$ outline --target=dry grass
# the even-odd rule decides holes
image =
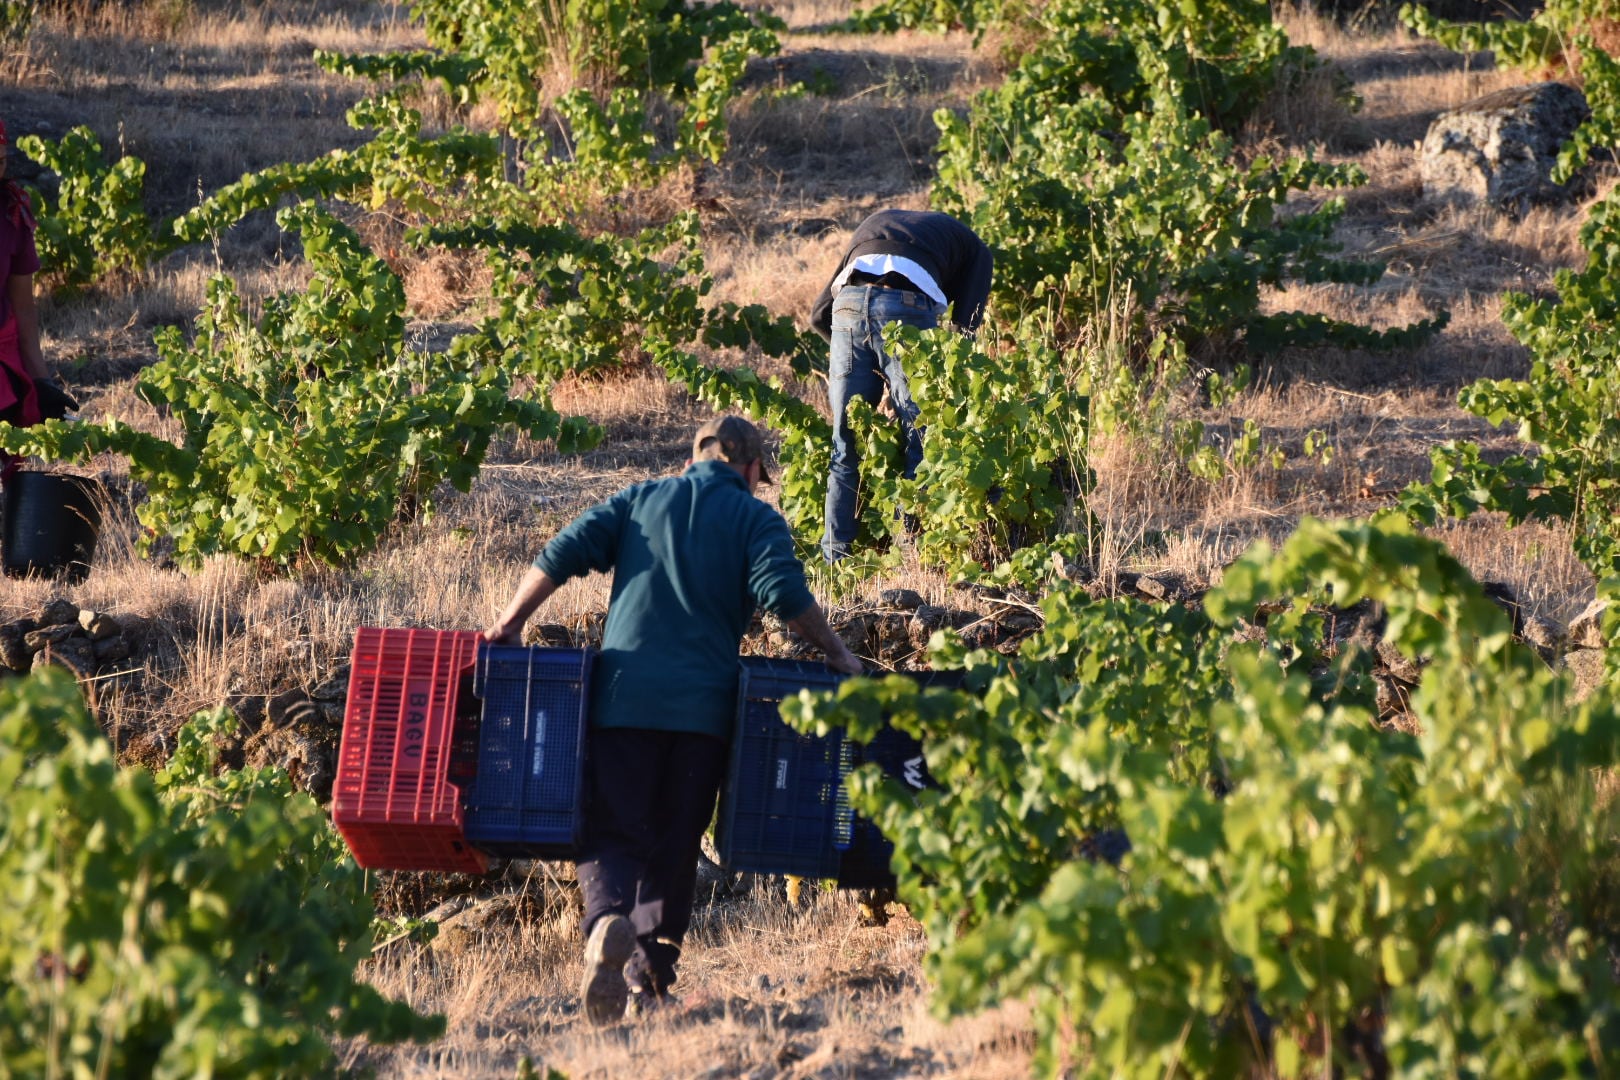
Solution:
[[[577,916],[570,904],[558,903],[446,949],[403,949],[374,964],[373,982],[385,992],[447,1015],[448,1035],[428,1048],[378,1049],[356,1043],[342,1049],[346,1065],[373,1067],[390,1076],[433,1077],[512,1074],[523,1057],[575,1079],[632,1076],[652,1078],[922,1075],[990,1079],[1028,1075],[1027,1012],[1015,1004],[963,1024],[943,1025],[927,1013],[920,960],[925,944],[920,928],[898,908],[886,926],[866,926],[848,894],[809,892],[798,907],[765,890],[749,898],[701,907],[683,957],[679,1006],[631,1025],[602,1030],[585,1024],[573,995],[582,969],[576,956]]]
[[[1304,150],[1362,166],[1370,182],[1348,193],[1339,236],[1348,253],[1389,262],[1390,276],[1377,289],[1293,288],[1267,298],[1269,306],[1393,326],[1448,308],[1452,325],[1424,350],[1383,356],[1325,350],[1285,355],[1257,371],[1254,385],[1220,411],[1180,400],[1174,416],[1203,420],[1214,445],[1225,446],[1250,418],[1285,462],[1232,469],[1220,483],[1198,481],[1158,446],[1118,435],[1094,446],[1099,569],[1169,571],[1205,583],[1258,538],[1281,539],[1303,515],[1361,515],[1386,505],[1403,485],[1426,475],[1431,446],[1464,437],[1505,453],[1516,444],[1455,407],[1455,391],[1475,378],[1521,375],[1527,358],[1499,323],[1501,291],[1545,292],[1555,269],[1578,264],[1580,208],[1536,209],[1522,217],[1432,204],[1422,197],[1414,144],[1437,111],[1518,79],[1390,29],[1342,26],[1283,5],[1281,17],[1294,41],[1315,46],[1326,60],[1240,136],[1250,150]],[[530,908],[491,927],[470,951],[392,948],[369,973],[383,990],[448,1014],[451,1033],[432,1047],[389,1051],[345,1043],[344,1062],[402,1076],[511,1076],[524,1056],[574,1076],[1015,1076],[1028,1072],[1030,1020],[1018,1002],[983,1017],[943,1023],[927,1015],[920,931],[902,913],[883,929],[861,926],[849,898],[818,894],[798,909],[767,890],[703,907],[683,971],[691,1009],[644,1025],[597,1032],[580,1025],[573,1000],[578,935],[567,886],[548,881],[525,890]],[[470,494],[447,498],[435,518],[402,526],[354,569],[267,580],[224,560],[185,575],[137,554],[126,471],[113,460],[96,465],[114,494],[93,574],[79,586],[13,580],[0,590],[0,620],[30,613],[58,594],[140,625],[153,650],[138,677],[97,687],[99,711],[120,740],[139,733],[158,747],[194,709],[321,683],[344,661],[357,624],[479,628],[495,614],[538,546],[577,511],[628,483],[679,468],[703,410],[659,378],[635,375],[557,386],[555,404],[604,425],[601,448],[569,460],[523,438],[502,441]],[[26,48],[0,59],[7,122],[54,137],[86,122],[112,147],[147,159],[153,213],[176,213],[245,171],[359,142],[341,117],[363,88],[317,70],[311,48],[369,51],[421,44],[402,6],[383,4],[83,4],[54,9]],[[926,206],[936,107],[957,107],[997,77],[993,48],[975,55],[965,37],[809,35],[847,15],[848,4],[792,0],[776,7],[791,28],[781,59],[755,67],[733,116],[734,150],[723,166],[677,177],[624,213],[649,219],[686,204],[701,208],[715,297],[803,317],[858,221],[879,205]],[[81,392],[87,418],[115,417],[171,435],[173,426],[133,396],[132,375],[153,357],[151,331],[194,316],[211,273],[228,270],[251,298],[300,283],[298,252],[267,220],[251,220],[210,250],[183,252],[141,279],[44,304],[47,353]],[[1533,612],[1561,620],[1580,610],[1593,588],[1562,531],[1479,518],[1440,534],[1478,576],[1507,582]],[[464,256],[391,250],[397,224],[362,222],[405,279],[418,341],[440,341],[487,303],[488,274]],[[600,575],[562,590],[541,618],[578,628],[602,617],[609,583]],[[931,603],[971,607],[941,576],[909,567],[869,588],[914,587]],[[1365,106],[1347,113],[1333,93],[1335,71],[1352,81]],[[1331,455],[1305,458],[1306,433],[1325,435]],[[439,105],[430,122],[488,122]],[[774,92],[798,80],[814,90],[796,98]]]

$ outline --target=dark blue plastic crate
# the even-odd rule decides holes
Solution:
[[[490,854],[510,857],[567,858],[577,855],[583,828],[583,773],[588,697],[595,650],[493,645],[480,647],[473,675],[473,694],[483,703],[477,733],[477,768],[466,795],[465,836],[471,845]]]
[[[839,731],[822,737],[800,735],[780,719],[779,703],[803,688],[814,691],[834,688],[842,678],[821,664],[759,658],[743,658],[739,676],[738,707],[730,760],[716,831],[716,845],[722,864],[734,871],[788,874],[812,878],[837,878],[842,851],[850,845],[854,819],[843,780],[854,765],[852,749]]]
[[[897,879],[891,867],[893,844],[870,820],[858,816],[854,822],[850,846],[841,853],[836,880],[838,888],[859,889],[894,888]]]
[[[894,886],[895,878],[890,866],[893,845],[872,822],[862,816],[855,816],[850,843],[842,853],[837,874],[837,885],[844,888],[889,888]],[[921,743],[911,736],[891,727],[884,727],[868,745],[855,747],[854,755],[858,763],[877,763],[886,775],[899,781],[913,792],[936,786],[928,772]]]
[[[928,771],[922,745],[916,738],[890,727],[884,727],[870,743],[857,749],[857,758],[860,763],[877,763],[885,774],[901,782],[913,792],[936,786]]]
[[[896,881],[890,865],[893,852],[893,843],[868,819],[856,815],[851,833],[851,842],[842,854],[836,882],[841,888],[892,888]],[[928,771],[922,745],[916,738],[891,727],[884,727],[867,746],[857,747],[856,758],[860,763],[877,763],[887,775],[899,781],[914,793],[938,786]],[[955,689],[961,685],[962,672],[901,672],[916,681],[923,690],[932,687]]]

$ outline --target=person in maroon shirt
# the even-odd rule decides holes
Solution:
[[[0,287],[0,387],[0,419],[19,427],[31,426],[49,418],[60,418],[70,409],[77,409],[77,404],[49,379],[41,348],[34,292],[34,275],[40,266],[34,239],[35,223],[28,197],[16,183],[7,179],[9,141],[4,123],[0,119]],[[0,481],[15,473],[18,461],[0,451]]]

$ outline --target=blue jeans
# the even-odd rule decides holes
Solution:
[[[922,293],[872,286],[846,286],[839,291],[833,304],[829,381],[829,392],[833,426],[831,465],[825,511],[826,523],[822,546],[825,559],[832,563],[847,556],[858,531],[857,516],[859,451],[847,423],[847,408],[856,395],[875,405],[879,402],[885,382],[900,424],[905,446],[905,477],[911,478],[922,459],[922,433],[917,424],[919,411],[910,394],[905,374],[899,362],[884,350],[882,327],[894,321],[926,329],[936,328],[942,307]]]

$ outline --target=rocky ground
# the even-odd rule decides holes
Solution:
[[[119,701],[124,711],[162,714],[170,680],[181,675],[175,627],[155,627],[150,619],[86,608],[58,595],[32,614],[0,623],[0,669],[16,676],[47,664],[66,668],[81,682],[94,712],[102,700]],[[963,585],[960,606],[929,604],[915,589],[882,590],[870,605],[833,608],[829,622],[855,653],[870,660],[873,670],[928,670],[928,641],[939,630],[953,631],[967,646],[1014,654],[1022,642],[1044,626],[1039,597],[1019,589]],[[222,703],[242,721],[233,744],[224,748],[227,763],[286,768],[297,786],[325,803],[330,796],[349,680],[348,664],[338,662],[314,685],[231,695]],[[1515,635],[1551,666],[1570,670],[1578,696],[1585,696],[1602,677],[1601,604],[1594,603],[1566,626],[1524,609],[1506,583],[1486,582],[1487,593],[1512,618]],[[1197,607],[1203,592],[1174,575],[1119,572],[1106,581],[1070,564],[1066,569],[1094,599],[1119,597]],[[1404,702],[1421,677],[1421,667],[1378,641],[1374,668],[1381,720],[1398,726],[1409,723]],[[775,620],[757,616],[744,644],[744,654],[817,659],[814,648]],[[118,726],[101,710],[106,727],[124,760],[160,765],[175,725],[139,730]],[[567,623],[541,623],[530,628],[530,643],[569,648],[599,646],[604,620],[594,612]],[[1365,604],[1345,612],[1325,612],[1337,644],[1375,641],[1380,613]],[[155,698],[141,705],[131,703],[145,693]]]

